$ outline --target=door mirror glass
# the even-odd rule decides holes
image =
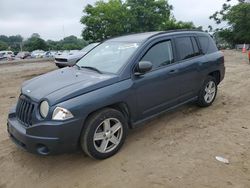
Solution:
[[[153,66],[151,62],[147,61],[140,61],[137,68],[136,75],[138,75],[145,74],[145,73],[150,71],[151,70]]]

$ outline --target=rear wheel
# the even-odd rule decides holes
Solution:
[[[208,76],[203,85],[199,93],[198,100],[197,102],[199,106],[204,107],[210,106],[214,101],[216,97],[217,93],[217,83],[215,78],[211,76]]]
[[[98,159],[104,159],[110,157],[116,153],[122,146],[125,140],[127,134],[128,126],[126,121],[122,113],[114,109],[107,108],[93,114],[89,117],[87,121],[84,129],[81,136],[81,146],[84,152],[93,158]]]

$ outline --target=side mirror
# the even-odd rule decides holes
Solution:
[[[147,61],[140,61],[138,65],[136,70],[135,75],[138,76],[145,74],[145,73],[150,71],[151,70],[153,66],[151,62]]]

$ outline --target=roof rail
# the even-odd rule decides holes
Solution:
[[[205,32],[203,30],[199,29],[176,29],[174,30],[160,31],[158,32],[160,33],[156,33],[156,34],[149,37],[149,38],[159,35],[164,34],[177,32],[192,31]]]
[[[152,32],[157,32],[157,33],[152,35],[147,38],[148,39],[153,37],[156,36],[163,34],[171,33],[176,32],[190,31],[194,31],[205,32],[199,29],[175,29],[175,30],[159,31],[154,31],[142,32],[138,32],[126,33],[122,35],[114,36],[103,40],[100,42],[103,42],[107,40],[116,39],[114,38],[120,37],[127,36],[135,34],[140,34]]]

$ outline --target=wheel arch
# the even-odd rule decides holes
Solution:
[[[214,77],[216,79],[217,85],[220,83],[221,79],[221,75],[219,70],[218,70],[211,72],[207,75]]]
[[[82,125],[81,132],[80,136],[84,130],[85,132],[86,127],[85,125],[89,117],[90,118],[94,113],[98,113],[97,112],[102,110],[106,108],[110,108],[120,111],[124,116],[128,124],[128,128],[130,129],[132,128],[131,121],[130,117],[131,117],[130,111],[128,105],[124,102],[117,102],[115,103],[101,107],[89,113],[84,120]],[[80,143],[81,135],[78,140],[79,145]]]
[[[82,130],[83,130],[85,126],[84,125],[89,117],[95,113],[106,108],[110,108],[120,111],[124,116],[127,121],[129,128],[131,128],[131,113],[128,105],[126,104],[128,103],[122,102],[118,102],[108,105],[100,107],[97,109],[96,109],[89,113],[88,114],[85,119],[83,123],[83,127]]]

